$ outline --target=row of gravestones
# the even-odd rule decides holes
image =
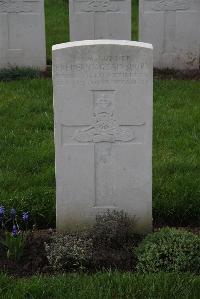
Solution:
[[[200,45],[200,0],[140,0],[140,24],[139,29],[141,41],[153,43],[154,49],[154,66],[160,68],[191,69],[199,69]],[[44,15],[44,0],[0,0],[0,68],[11,66],[26,66],[37,67],[42,69],[46,68],[45,28]],[[77,40],[106,39],[131,40],[131,0],[69,0],[70,14],[70,35],[72,41]]]

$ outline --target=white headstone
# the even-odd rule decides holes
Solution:
[[[43,69],[46,67],[46,56],[45,33],[44,6],[44,0],[0,0],[0,68],[15,67],[15,66],[22,67],[31,67]]]
[[[153,54],[151,45],[136,42],[107,40],[97,40],[67,43],[53,46],[53,74],[54,96],[55,130],[57,205],[57,229],[62,230],[78,226],[82,227],[93,222],[96,214],[111,210],[125,210],[131,217],[136,216],[136,225],[139,232],[151,231],[152,219],[152,85]]]
[[[185,70],[199,69],[200,47],[200,0],[140,0],[140,40],[144,42],[149,42],[153,44],[154,50],[154,65],[158,68],[167,68]]]
[[[70,18],[70,40],[73,41],[99,39],[104,39],[131,40],[131,0],[69,0]]]

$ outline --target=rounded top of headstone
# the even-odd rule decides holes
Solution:
[[[148,43],[139,42],[135,41],[119,40],[99,39],[101,40],[87,40],[70,42],[58,44],[54,45],[52,48],[53,51],[59,50],[67,48],[84,46],[88,46],[93,45],[93,46],[98,45],[112,45],[129,46],[143,48],[154,50],[152,44]]]

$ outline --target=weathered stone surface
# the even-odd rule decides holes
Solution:
[[[69,0],[70,18],[70,40],[73,41],[99,39],[104,39],[131,40],[131,0]]]
[[[140,40],[146,42],[152,43],[154,48],[154,65],[158,68],[168,68],[182,70],[187,70],[199,69],[200,47],[200,0],[140,0]]]
[[[101,40],[91,41],[75,42],[57,45],[53,46],[53,74],[54,96],[55,130],[56,164],[57,208],[57,229],[62,230],[78,226],[82,227],[93,222],[96,214],[109,210],[125,210],[131,217],[136,216],[137,231],[142,232],[151,230],[152,220],[152,100],[152,78],[153,60],[152,45],[127,41]]]
[[[45,33],[44,10],[44,0],[0,0],[0,68],[15,67],[15,66],[22,67],[33,67],[43,69],[46,67],[46,56]]]

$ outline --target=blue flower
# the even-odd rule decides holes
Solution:
[[[3,218],[4,214],[5,214],[5,210],[4,206],[0,206],[0,218]]]
[[[29,219],[29,212],[24,212],[23,211],[22,216],[23,221],[27,222]]]
[[[10,211],[10,215],[13,220],[16,216],[16,211],[13,207]]]
[[[18,230],[16,225],[13,225],[12,232],[12,236],[15,237],[18,235]]]

